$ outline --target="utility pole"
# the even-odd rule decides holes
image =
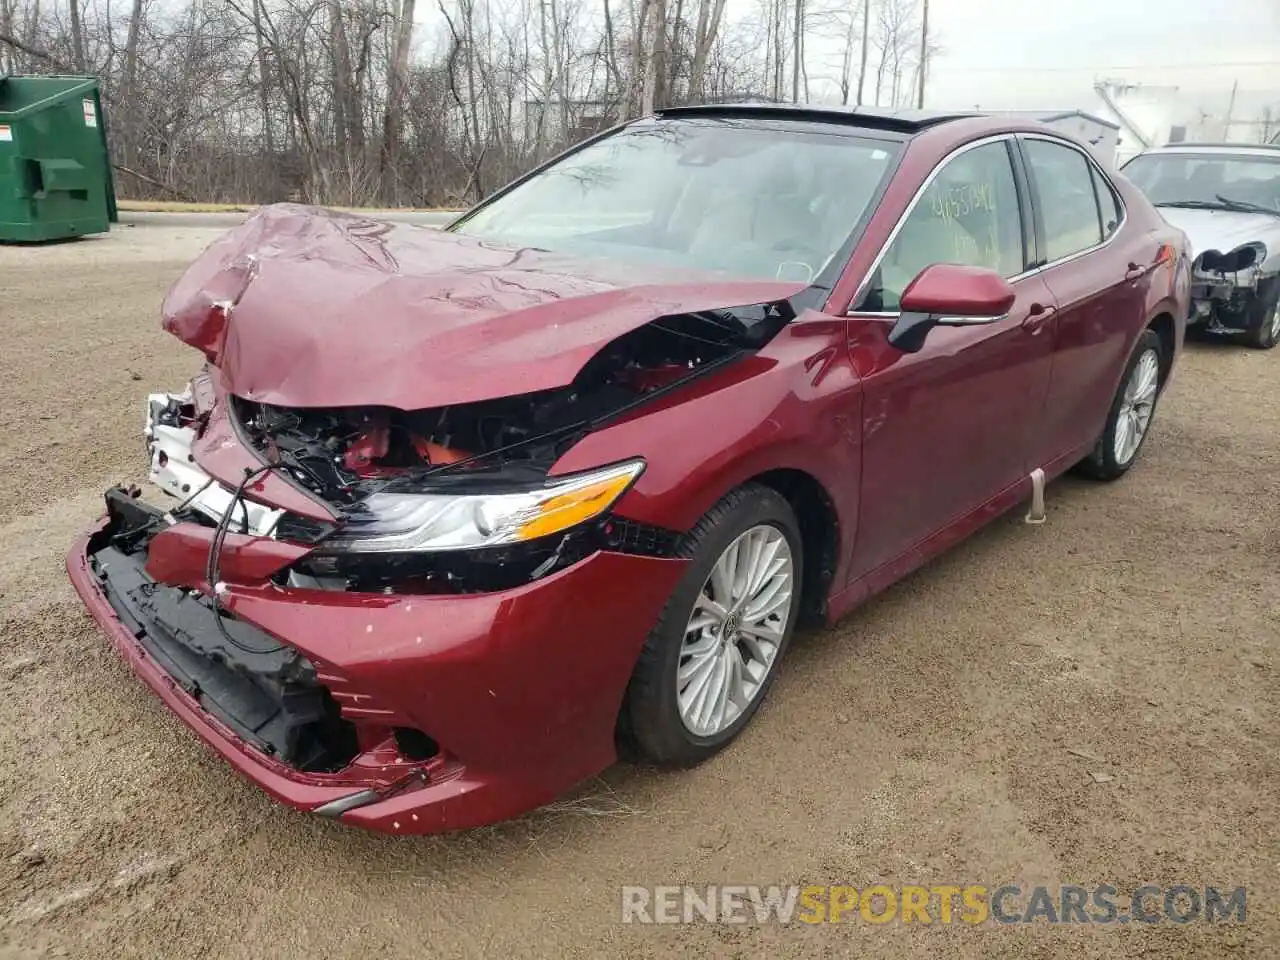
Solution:
[[[1238,89],[1238,77],[1233,83],[1231,94],[1224,123],[1223,140],[1230,140],[1230,131]]]
[[[864,84],[867,70],[870,36],[870,8],[871,0],[862,0],[863,22],[860,63],[858,81],[856,104],[859,108],[863,104],[864,90]]]
[[[929,0],[923,0],[923,6],[921,36],[920,58],[918,74],[918,88],[917,107],[923,110],[924,104],[928,58],[928,33],[929,11]]]

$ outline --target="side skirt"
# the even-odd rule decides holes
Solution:
[[[833,623],[854,607],[900,580],[1035,494],[1034,470],[978,507],[918,543],[898,557],[867,573],[830,597],[828,604],[827,623]],[[1074,450],[1060,456],[1039,468],[1046,483],[1060,476],[1088,453],[1091,446],[1080,450]]]

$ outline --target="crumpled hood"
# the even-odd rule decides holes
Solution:
[[[1245,243],[1260,241],[1267,245],[1269,255],[1280,251],[1280,217],[1267,214],[1222,210],[1189,209],[1163,206],[1158,210],[1167,222],[1186,233],[1191,243],[1193,259],[1208,250],[1226,254]]]
[[[581,259],[536,250],[511,248],[431,229],[290,204],[267,205],[207,249],[169,291],[163,308],[165,329],[205,352],[233,393],[257,401],[288,406],[382,405],[419,409],[527,393],[567,385],[589,359],[612,340],[663,315],[783,300],[804,288],[793,282],[726,280],[717,275]]]

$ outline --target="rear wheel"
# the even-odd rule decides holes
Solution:
[[[703,761],[728,744],[745,726],[764,699],[793,632],[800,604],[803,556],[798,523],[788,502],[773,489],[750,483],[728,494],[701,519],[682,544],[681,552],[692,560],[643,648],[627,691],[622,728],[642,756],[659,763],[686,766]]]
[[[1127,472],[1135,461],[1149,431],[1159,396],[1162,364],[1162,344],[1157,334],[1149,328],[1141,335],[1129,360],[1109,412],[1102,435],[1090,455],[1079,464],[1079,471],[1087,476],[1106,481],[1115,480]]]

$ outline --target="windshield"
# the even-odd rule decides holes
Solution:
[[[1274,158],[1237,154],[1179,153],[1147,154],[1136,157],[1124,167],[1123,172],[1155,205],[1229,207],[1233,205],[1262,207],[1269,211],[1280,211],[1280,153]]]
[[[664,120],[632,126],[571,154],[498,198],[484,204],[454,228],[456,232],[505,243],[576,254],[665,263],[726,273],[738,277],[812,281],[850,236],[892,165],[898,144],[834,132],[768,127],[736,120]]]

